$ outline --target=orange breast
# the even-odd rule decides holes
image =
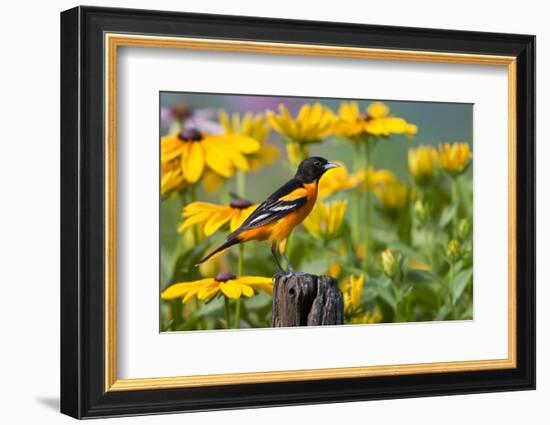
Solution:
[[[290,213],[276,222],[271,224],[270,234],[268,239],[273,242],[276,241],[280,241],[287,238],[293,229],[303,221],[310,213],[316,201],[317,195],[317,183],[305,184],[305,194],[307,198],[307,201],[305,205],[296,211]]]
[[[260,241],[267,240],[274,242],[282,241],[288,237],[291,231],[307,217],[311,211],[316,201],[317,195],[317,183],[305,184],[305,188],[301,188],[288,195],[286,200],[295,199],[306,196],[307,198],[306,204],[297,210],[292,212],[275,222],[267,225],[247,230],[240,234],[239,237],[242,241],[256,240]],[[299,190],[302,196],[297,196]]]

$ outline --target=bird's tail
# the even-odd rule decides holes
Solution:
[[[236,238],[231,238],[217,248],[213,251],[203,258],[196,264],[197,266],[207,261],[217,254],[218,254],[232,246],[240,242],[239,237],[234,237]]]

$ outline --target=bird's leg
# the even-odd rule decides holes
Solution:
[[[277,244],[275,243],[273,243],[271,247],[271,251],[272,255],[276,262],[280,273],[284,275],[286,274],[286,272],[283,267],[282,267],[277,255]]]
[[[288,268],[289,272],[289,274],[296,274],[296,273],[291,264],[285,253],[286,251],[286,247],[288,239],[289,238],[287,238],[282,241],[281,242],[279,246],[279,251],[281,255],[282,258],[286,264]]]

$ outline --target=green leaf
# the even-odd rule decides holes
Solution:
[[[473,271],[472,269],[466,269],[458,273],[455,278],[453,284],[453,299],[455,303],[460,298],[472,277]]]
[[[433,282],[440,283],[442,279],[437,275],[431,271],[419,270],[413,269],[415,270],[408,270],[405,277],[406,281],[413,283],[429,283]]]
[[[451,221],[455,215],[456,215],[458,206],[457,203],[454,203],[450,205],[442,212],[439,223],[439,227],[442,228],[446,227]]]
[[[406,258],[415,260],[426,263],[428,261],[424,255],[418,250],[414,249],[400,241],[394,241],[389,243],[387,247],[393,250],[401,252]]]

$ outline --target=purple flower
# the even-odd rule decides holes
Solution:
[[[214,120],[216,116],[217,112],[215,108],[192,109],[191,106],[183,102],[178,102],[170,108],[166,107],[161,107],[161,124],[164,128],[177,129],[174,131],[180,131],[184,129],[195,129],[201,132],[209,134],[222,134],[224,130],[222,125]]]

